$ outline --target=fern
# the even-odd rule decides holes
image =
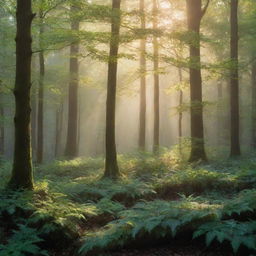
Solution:
[[[41,250],[39,246],[37,244],[43,240],[39,237],[38,231],[35,229],[29,228],[28,226],[24,225],[19,225],[19,230],[17,230],[13,231],[13,234],[6,245],[0,245],[0,256],[26,256],[27,254],[28,253],[34,255],[43,255],[47,256],[49,255],[46,250]]]
[[[218,218],[218,206],[214,205],[201,204],[194,202],[183,201],[177,202],[170,202],[159,200],[154,200],[156,201],[138,203],[132,209],[121,211],[119,214],[119,219],[110,223],[98,232],[85,234],[84,239],[84,243],[80,249],[80,253],[85,254],[90,251],[99,250],[120,246],[139,237],[150,234],[157,238],[158,237],[163,237],[171,235],[174,236],[184,227],[197,221],[206,219],[210,220]]]
[[[239,215],[243,212],[254,212],[252,211],[256,210],[256,190],[245,190],[241,192],[233,199],[231,200],[226,200],[224,204],[223,211],[223,215],[228,215],[230,216],[235,213]]]
[[[233,220],[229,220],[225,221],[217,221],[206,223],[200,226],[194,233],[193,238],[196,238],[205,234],[206,238],[206,245],[209,246],[215,238],[220,244],[225,240],[230,242],[234,252],[236,253],[241,245],[243,245],[248,248],[256,251],[256,221],[244,222],[237,222]]]
[[[73,182],[58,184],[58,188],[60,192],[68,195],[71,199],[82,203],[90,201],[98,201],[103,198],[115,199],[119,201],[124,201],[130,199],[136,199],[146,197],[146,196],[155,194],[155,192],[152,185],[148,184],[137,179],[131,179],[125,178],[116,182],[106,179],[100,181],[98,177],[94,178],[89,177]]]

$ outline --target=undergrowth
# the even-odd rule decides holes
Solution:
[[[65,251],[67,247],[71,248],[70,255],[89,254],[98,255],[102,252],[117,249],[144,242],[155,241],[166,239],[171,242],[173,238],[183,233],[190,233],[196,239],[205,237],[207,247],[214,243],[229,243],[235,254],[245,248],[256,253],[256,186],[255,159],[251,158],[204,165],[187,165],[175,152],[165,151],[157,158],[150,153],[144,154],[140,153],[122,156],[118,158],[123,178],[113,181],[102,178],[104,163],[103,159],[77,159],[70,161],[57,161],[50,164],[39,166],[35,169],[36,186],[34,192],[22,191],[13,192],[4,190],[4,186],[9,179],[11,163],[2,161],[0,176],[0,235],[0,255],[51,255],[52,251]]]

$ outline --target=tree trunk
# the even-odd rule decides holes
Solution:
[[[230,22],[231,24],[231,38],[230,43],[231,55],[231,59],[232,63],[230,71],[230,79],[231,111],[231,154],[230,152],[231,157],[238,156],[241,154],[240,149],[240,141],[239,136],[240,138],[239,115],[239,85],[238,62],[238,0],[231,0]]]
[[[108,74],[107,91],[106,114],[106,152],[105,171],[104,176],[109,178],[116,179],[120,175],[118,166],[117,161],[116,144],[115,139],[115,119],[116,97],[117,75],[118,54],[120,35],[120,21],[121,23],[120,10],[121,0],[112,0],[112,8],[111,29],[110,50],[108,66]]]
[[[191,35],[190,50],[190,66],[189,70],[190,76],[190,91],[191,109],[190,107],[191,115],[191,152],[189,162],[201,161],[206,161],[207,159],[205,151],[204,140],[203,110],[202,93],[202,84],[201,67],[200,44],[200,26],[201,20],[203,16],[202,4],[201,0],[186,0],[187,4],[188,26],[188,30]]]
[[[45,68],[45,61],[43,48],[42,43],[42,38],[44,31],[43,17],[43,13],[41,9],[39,12],[40,23],[39,36],[39,45],[40,49],[39,58],[39,66],[40,72],[39,70],[40,75],[39,79],[38,100],[38,104],[37,125],[37,163],[41,164],[43,160],[43,143],[44,139],[43,136],[44,116],[44,112],[43,114],[44,108],[44,88]]]
[[[79,97],[78,100],[78,129],[77,134],[78,132],[77,137],[77,156],[79,156],[80,146],[81,130],[81,100],[80,98],[82,97]]]
[[[218,142],[217,140],[218,146],[222,146],[223,144],[223,136],[220,135],[223,134],[224,127],[223,126],[223,111],[222,107],[223,91],[223,87],[221,82],[218,82],[217,87],[217,134]]]
[[[252,64],[251,78],[252,96],[252,147],[255,151],[256,147],[256,64],[255,60]]]
[[[56,111],[55,134],[55,157],[59,157],[60,148],[61,136],[63,120],[63,102],[61,102],[59,107],[58,107]]]
[[[153,52],[154,66],[154,132],[153,145],[153,149],[154,153],[158,153],[159,151],[159,134],[160,122],[159,95],[159,48],[159,44],[157,36],[154,35],[153,40],[153,48],[154,54]],[[153,0],[153,28],[155,31],[158,27],[158,13],[157,0]]]
[[[79,43],[73,43],[70,48],[70,81],[69,85],[68,114],[68,126],[66,146],[65,152],[65,156],[71,159],[77,157],[78,149],[77,142],[78,144],[78,99],[79,77],[79,64],[78,60],[79,48]],[[79,31],[79,23],[76,19],[71,17],[71,29],[74,31]],[[75,12],[76,8],[75,6],[71,6],[71,11],[70,9],[71,14]]]
[[[36,93],[37,88],[34,87],[34,89],[32,93],[31,106],[32,104],[31,122],[31,127],[32,135],[31,133],[32,146],[33,160],[36,160],[36,155],[35,155],[37,151],[37,105],[38,107],[37,100],[37,91]],[[32,65],[33,67],[33,63],[32,61]]]
[[[144,37],[140,42],[140,115],[139,138],[139,149],[143,151],[145,151],[146,145],[146,75],[145,77],[146,69],[146,41]],[[146,27],[145,13],[145,0],[140,0],[141,23],[141,28],[143,31]]]
[[[0,155],[3,156],[4,154],[4,149],[5,135],[4,120],[5,115],[4,114],[4,108],[2,104],[0,107],[0,110],[1,122],[0,135],[1,133],[0,140]]]
[[[32,12],[31,4],[31,0],[21,1],[23,0],[17,0],[17,12],[16,16],[17,20],[16,47],[16,75],[14,92],[15,98],[15,116],[14,120],[15,128],[15,141],[14,158],[12,174],[11,178],[9,182],[9,187],[13,189],[33,189],[33,175],[31,153],[31,141],[30,118],[31,111],[30,100],[31,78],[31,65],[32,49],[31,45],[32,41],[31,34],[31,24],[34,16]]]
[[[182,130],[182,126],[183,114],[182,110],[183,100],[183,92],[182,88],[180,88],[179,93],[179,110],[178,127],[179,144],[179,150],[180,156],[182,153],[182,135],[183,137]],[[178,69],[179,73],[179,79],[181,85],[183,81],[182,70],[181,68]]]

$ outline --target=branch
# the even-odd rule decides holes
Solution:
[[[211,0],[207,0],[207,2],[203,8],[201,12],[201,19],[202,19],[206,12],[208,8],[210,1]]]
[[[44,12],[42,16],[42,18],[45,18],[47,14],[56,8],[60,5],[66,2],[66,0],[61,0],[54,5],[50,7],[49,8],[49,9]]]

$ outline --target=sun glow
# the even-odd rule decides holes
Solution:
[[[185,15],[184,12],[176,10],[176,11],[173,12],[173,19],[176,20],[180,21],[185,19]]]
[[[175,24],[177,22],[185,20],[186,16],[184,12],[180,10],[179,10],[168,1],[161,2],[161,3],[159,7],[163,12],[163,14],[160,20],[161,27],[162,26],[171,26]]]

